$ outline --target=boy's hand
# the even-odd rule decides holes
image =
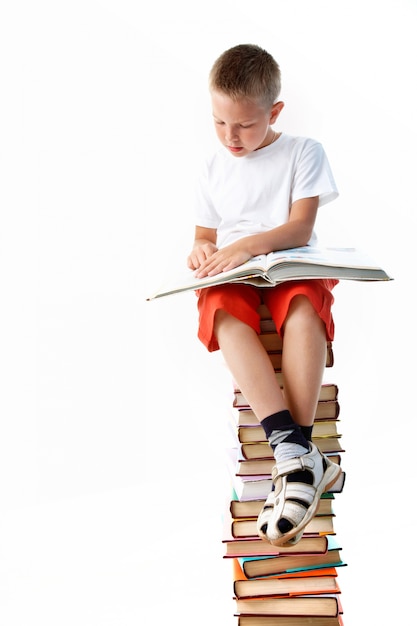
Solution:
[[[213,276],[217,274],[234,268],[244,263],[251,258],[252,255],[243,247],[243,241],[241,240],[214,252],[201,263],[196,272],[196,277],[201,278],[208,276]]]
[[[210,242],[206,242],[195,246],[190,254],[187,259],[187,265],[190,269],[195,270],[199,270],[202,266],[218,249],[214,243]]]

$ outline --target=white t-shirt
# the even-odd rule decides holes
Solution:
[[[195,213],[197,226],[217,229],[217,246],[220,248],[248,235],[261,233],[272,229],[288,221],[291,206],[295,201],[303,198],[319,196],[319,207],[339,196],[327,158],[321,143],[309,138],[289,136],[283,133],[275,142],[242,158],[234,157],[223,147],[206,160],[204,169],[197,186]],[[309,244],[317,240],[314,233]]]

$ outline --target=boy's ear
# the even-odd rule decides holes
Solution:
[[[279,101],[274,104],[273,105],[271,111],[270,124],[272,124],[276,121],[284,106],[284,102],[280,101]]]

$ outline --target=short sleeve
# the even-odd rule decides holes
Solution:
[[[307,140],[301,149],[295,164],[295,168],[293,180],[292,198],[292,202],[303,198],[319,196],[319,207],[335,199],[339,194],[326,154],[321,144],[313,140]]]

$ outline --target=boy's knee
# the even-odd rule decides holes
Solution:
[[[316,312],[312,304],[307,296],[302,294],[296,294],[291,300],[288,310],[288,315],[295,313],[300,313],[301,315],[305,315],[312,314],[316,315]]]
[[[222,309],[218,309],[215,311],[214,318],[214,323],[213,325],[215,330],[225,319],[231,315],[226,311]]]
[[[226,310],[222,309],[217,309],[214,316],[214,322],[213,327],[216,334],[220,326],[227,324],[238,325],[245,323],[234,316]]]
[[[289,306],[287,315],[284,324],[284,330],[287,324],[294,323],[298,325],[304,324],[302,325],[322,324],[322,320],[315,309],[307,296],[300,294],[293,297]]]

